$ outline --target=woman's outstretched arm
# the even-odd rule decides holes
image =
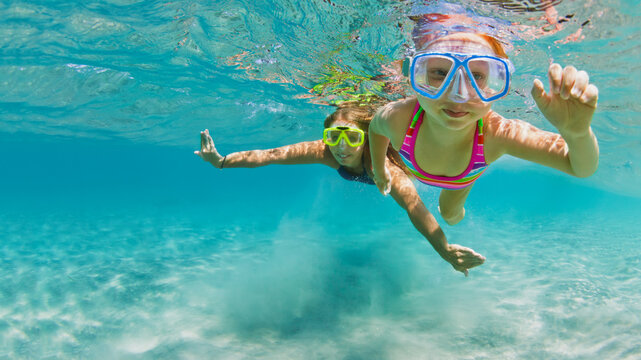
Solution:
[[[207,130],[201,132],[201,150],[193,152],[217,168],[251,168],[275,164],[311,164],[318,163],[338,168],[338,165],[324,143],[320,140],[304,142],[293,144],[271,149],[242,151],[232,153],[222,156],[216,149],[212,138]]]

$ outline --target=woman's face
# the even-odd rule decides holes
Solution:
[[[437,99],[432,99],[416,94],[419,102],[431,118],[437,121],[443,126],[449,129],[456,130],[464,128],[486,115],[491,110],[491,102],[483,102],[478,95],[467,78],[467,74],[462,71],[458,81],[452,81],[444,93]],[[488,41],[477,34],[467,33],[457,33],[440,38],[429,44],[425,50],[435,52],[465,54],[496,55]],[[462,94],[465,95],[466,100],[462,101],[455,99],[460,98]]]
[[[334,146],[328,146],[333,156],[340,165],[348,167],[355,167],[362,163],[362,159],[363,153],[366,143],[355,147],[350,146],[345,140],[341,138],[338,144]],[[351,122],[343,120],[338,120],[329,125],[332,127],[342,127],[359,128],[357,125]]]

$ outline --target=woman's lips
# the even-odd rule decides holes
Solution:
[[[467,115],[470,112],[459,111],[455,111],[447,109],[442,110],[450,117],[455,118],[459,118]]]

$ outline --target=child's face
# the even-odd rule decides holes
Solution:
[[[353,147],[346,143],[344,139],[341,139],[337,145],[333,146],[329,146],[330,151],[338,163],[343,166],[349,166],[347,167],[356,166],[362,162],[362,157],[365,145],[365,144]],[[343,120],[338,120],[329,125],[332,127],[342,127],[359,128],[357,125],[351,122]]]
[[[455,76],[454,80],[438,99],[431,99],[417,94],[418,101],[431,118],[440,122],[444,126],[451,129],[458,129],[463,128],[486,115],[491,110],[491,102],[482,101],[461,67],[459,76]],[[496,56],[490,44],[481,36],[469,33],[456,33],[438,39],[433,42],[424,50],[432,52],[465,54],[488,55]],[[470,69],[473,73],[476,69]]]

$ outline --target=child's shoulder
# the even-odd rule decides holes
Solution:
[[[416,97],[406,98],[387,104],[380,109],[379,110],[376,116],[380,118],[379,122],[383,129],[387,129],[387,136],[391,139],[394,144],[398,141],[397,136],[404,134],[408,127],[417,101]]]
[[[381,107],[378,111],[378,116],[388,121],[396,122],[396,121],[408,119],[411,116],[417,100],[414,96],[410,98],[404,98],[387,104]]]
[[[523,120],[506,118],[492,110],[488,115],[484,117],[483,127],[484,133],[489,137],[500,138],[504,139],[511,138],[525,129],[531,127],[531,125]]]

